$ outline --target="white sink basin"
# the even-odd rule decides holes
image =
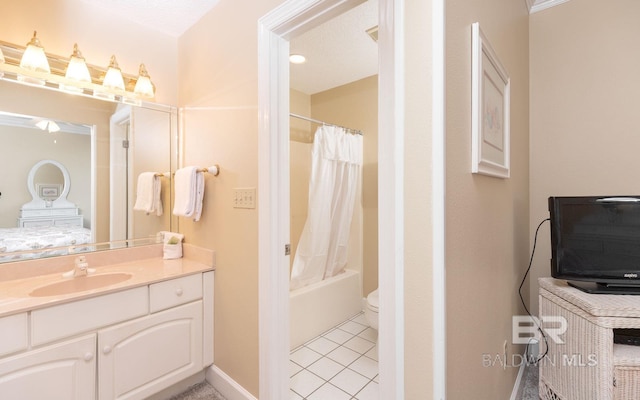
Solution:
[[[62,281],[53,283],[34,289],[29,295],[33,297],[41,297],[61,295],[91,290],[112,285],[118,283],[123,282],[131,278],[133,276],[128,273],[106,273],[108,274],[93,275],[77,277]]]

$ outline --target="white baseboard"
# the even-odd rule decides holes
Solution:
[[[157,393],[145,398],[145,400],[163,400],[168,399],[174,396],[182,393],[188,390],[189,388],[202,382],[205,380],[205,374],[204,370],[194,375],[183,380]]]
[[[524,359],[519,368],[519,371],[511,395],[510,400],[520,400],[516,398],[521,382],[525,369],[529,364],[530,360],[538,359],[539,353],[539,340],[531,338],[529,342],[525,349],[525,353],[523,355]]]
[[[520,365],[519,370],[510,398],[510,400],[519,400],[515,397],[517,397],[518,392],[524,372],[526,365],[525,361]]]
[[[255,396],[254,396],[243,387],[216,366],[214,365],[206,369],[206,380],[221,394],[228,400],[257,400]]]

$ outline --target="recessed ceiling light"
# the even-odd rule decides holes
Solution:
[[[290,58],[290,62],[294,64],[301,64],[305,62],[306,61],[306,57],[302,55],[296,54],[291,54],[289,60]]]

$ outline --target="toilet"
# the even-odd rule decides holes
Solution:
[[[378,289],[376,289],[367,296],[365,312],[365,317],[370,327],[377,331],[379,326],[378,322],[378,318],[379,298]]]

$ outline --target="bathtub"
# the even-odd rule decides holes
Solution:
[[[294,290],[290,292],[290,338],[291,350],[301,345],[362,311],[362,297],[360,273],[354,270],[346,269],[343,273],[315,284]]]

